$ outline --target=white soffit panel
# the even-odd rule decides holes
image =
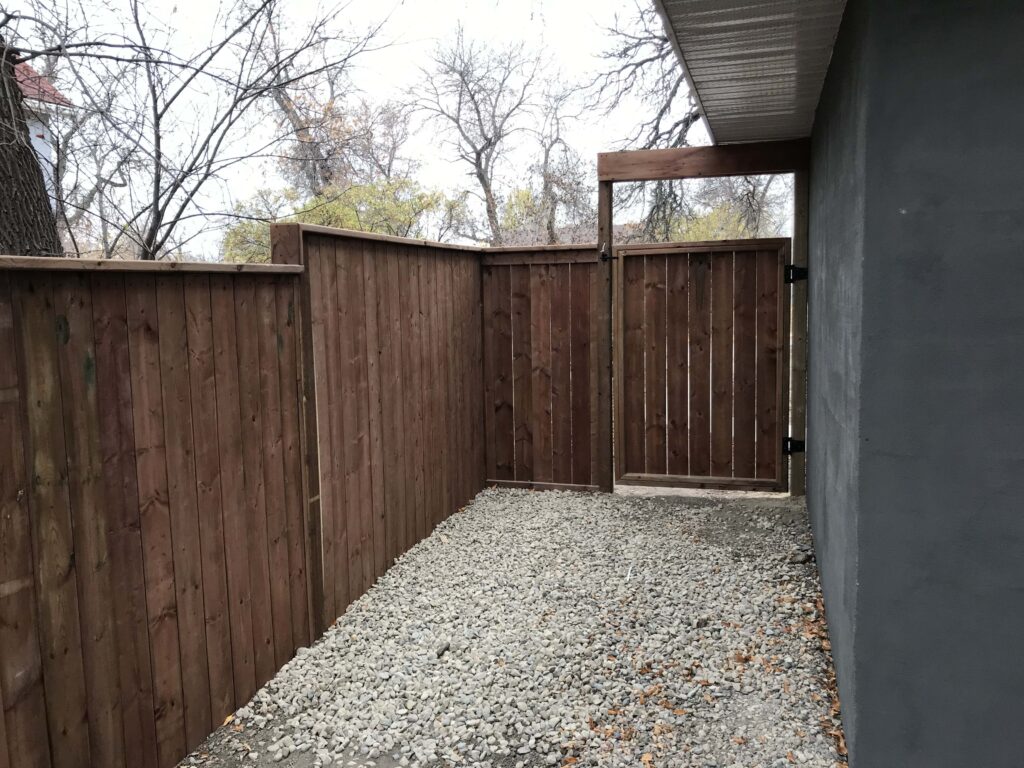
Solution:
[[[846,0],[657,0],[669,36],[675,40],[676,48],[715,143],[724,143],[778,140],[808,137],[811,132],[814,115]]]

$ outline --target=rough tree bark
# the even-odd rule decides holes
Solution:
[[[10,255],[37,256],[63,256],[63,249],[58,235],[55,216],[51,207],[41,167],[30,141],[22,97],[15,75],[14,62],[15,52],[0,37],[0,176],[4,181],[0,194],[0,253]]]

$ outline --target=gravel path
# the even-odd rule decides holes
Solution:
[[[310,649],[305,649],[183,765],[224,766],[544,766],[772,768],[840,765],[838,720],[832,716],[831,665],[805,515],[798,502],[488,490],[407,554]]]

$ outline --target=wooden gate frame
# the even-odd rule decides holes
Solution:
[[[597,386],[597,481],[602,490],[612,491],[614,484],[612,433],[613,347],[613,264],[616,258],[613,240],[613,188],[615,183],[746,175],[793,173],[795,178],[793,245],[788,265],[806,268],[808,255],[808,181],[810,142],[806,139],[667,149],[598,153],[598,275],[599,307],[597,350],[598,379]],[[806,438],[807,282],[793,284],[788,318],[790,343],[788,380],[790,429],[788,436],[800,442]],[[789,457],[789,487],[791,495],[804,495],[806,486],[805,454],[796,453]]]
[[[786,287],[784,269],[780,269],[778,277],[780,336],[782,340],[777,373],[776,399],[780,438],[776,450],[776,476],[772,478],[745,477],[741,478],[661,474],[628,473],[623,463],[626,457],[624,429],[615,429],[615,484],[630,485],[785,492],[789,490],[788,457],[783,450],[782,434],[789,422],[789,344],[784,341],[790,337],[790,297]],[[614,411],[615,422],[620,425],[624,423],[625,378],[625,339],[624,274],[626,258],[659,254],[674,255],[693,253],[731,253],[738,250],[776,250],[784,265],[791,263],[791,238],[751,238],[751,239],[631,244],[616,247],[613,263],[614,281],[613,332],[613,385],[615,394]]]

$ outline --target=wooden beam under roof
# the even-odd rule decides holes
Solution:
[[[664,149],[609,152],[598,154],[598,181],[624,182],[801,172],[807,170],[809,161],[809,139]]]

